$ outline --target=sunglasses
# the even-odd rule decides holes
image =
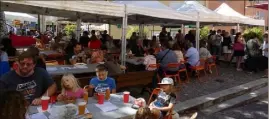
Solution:
[[[19,62],[20,67],[21,66],[25,66],[29,67],[33,65],[33,63],[31,63]]]

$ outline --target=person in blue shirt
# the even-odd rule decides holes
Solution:
[[[107,91],[105,90],[109,88],[111,93],[116,93],[116,87],[115,80],[112,78],[107,76],[108,74],[108,70],[104,64],[101,64],[96,67],[96,73],[97,77],[92,78],[90,81],[90,88],[94,89],[95,92],[102,92]]]
[[[198,50],[197,49],[193,47],[193,44],[189,42],[187,45],[188,49],[185,55],[186,59],[187,57],[187,62],[186,66],[189,71],[190,69],[190,67],[199,65],[199,59],[200,59]]]
[[[159,76],[163,77],[164,76],[163,73],[165,70],[166,74],[173,74],[177,73],[177,72],[179,68],[168,68],[167,65],[171,63],[178,63],[177,56],[174,51],[171,50],[170,48],[171,48],[168,42],[169,41],[164,41],[162,44],[162,51],[158,53],[156,57],[158,62],[159,64],[160,62],[160,66],[158,72]]]

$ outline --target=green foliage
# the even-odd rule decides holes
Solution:
[[[262,41],[263,35],[262,29],[258,27],[252,27],[254,28],[249,28],[244,31],[243,36],[247,42],[251,37],[253,37],[255,34],[259,40]]]
[[[209,30],[210,32],[209,27],[205,26],[200,30],[200,36],[201,40],[208,40],[207,37],[208,39],[209,32]]]
[[[65,32],[67,36],[71,36],[72,33],[75,33],[76,29],[77,26],[73,24],[67,24],[64,28],[64,32]]]
[[[139,31],[139,26],[127,26],[130,28],[128,28],[126,37],[128,40],[131,36],[133,32],[134,32],[138,33]],[[149,30],[145,25],[143,33],[145,37],[149,32]]]

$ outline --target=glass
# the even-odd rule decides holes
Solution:
[[[80,115],[83,115],[85,113],[86,103],[87,102],[80,102],[78,105],[78,112],[79,110],[78,114]]]
[[[19,62],[20,67],[21,66],[25,66],[29,67],[33,65],[33,63],[29,63]]]

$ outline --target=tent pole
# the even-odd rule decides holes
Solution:
[[[153,24],[153,29],[151,37],[152,36],[156,35],[154,33],[154,26]]]
[[[199,16],[199,12],[198,12],[196,26],[196,48],[199,52],[199,46],[200,36],[200,32],[199,27],[200,29],[200,23],[199,18],[200,20]]]
[[[76,33],[76,37],[77,41],[79,41],[81,32],[81,18],[79,17],[78,16],[77,21],[76,25],[77,23]]]
[[[181,24],[181,30],[183,35],[185,36],[185,29],[184,24]]]
[[[237,32],[240,32],[240,24],[238,22],[237,27]]]
[[[122,52],[121,55],[121,65],[125,66],[126,56],[126,37],[127,23],[127,14],[126,7],[127,7],[125,3],[124,8],[124,13],[122,21],[122,34],[121,41],[122,39],[121,43],[122,41],[121,48],[122,49],[121,52]]]

